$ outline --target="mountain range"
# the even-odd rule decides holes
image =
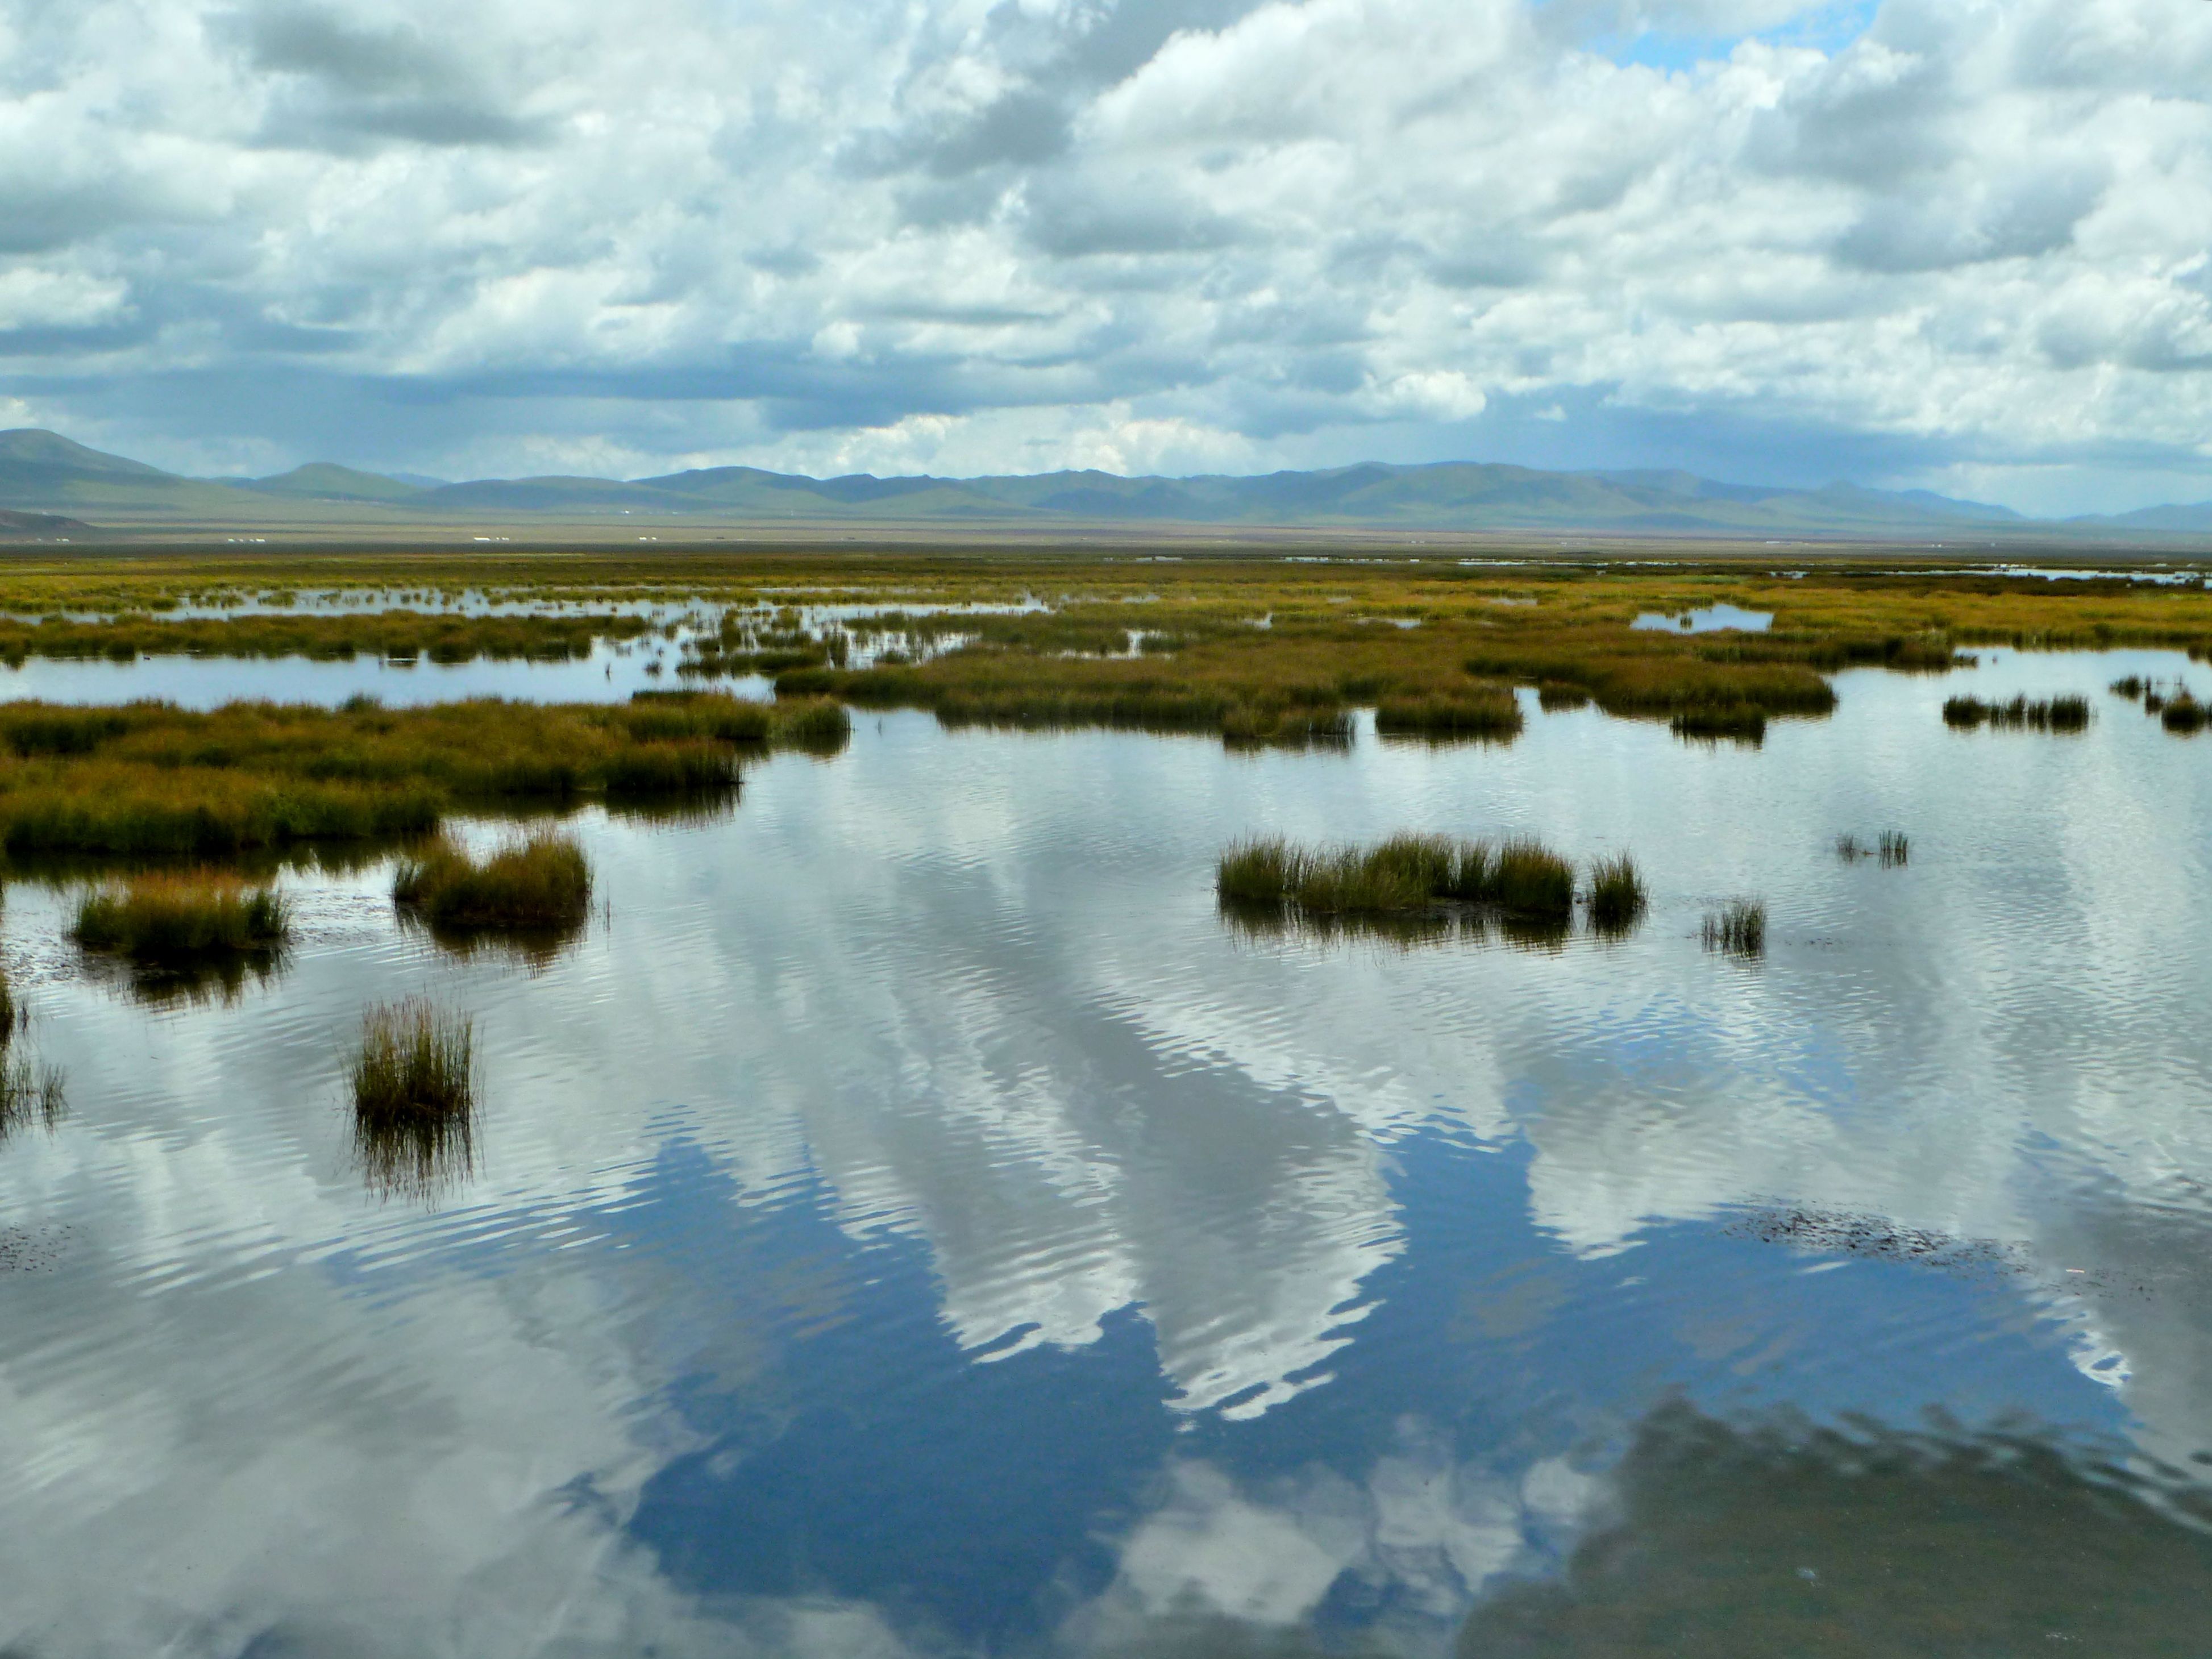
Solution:
[[[2212,502],[2059,521],[2029,520],[2004,507],[1920,491],[1887,492],[1840,483],[1814,489],[1729,484],[1672,471],[1552,471],[1480,462],[1354,466],[1255,476],[1127,477],[1093,471],[961,478],[854,475],[821,479],[734,465],[628,480],[560,476],[449,483],[314,463],[270,477],[190,478],[85,447],[46,430],[0,431],[0,533],[21,536],[225,526],[326,530],[534,520],[680,520],[684,526],[859,522],[892,526],[1181,526],[1887,539],[1947,532],[2084,532],[2160,537],[2212,533]]]

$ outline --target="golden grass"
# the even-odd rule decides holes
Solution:
[[[544,705],[488,699],[404,709],[239,703],[201,714],[155,703],[92,709],[24,702],[0,707],[0,843],[12,853],[61,852],[204,855],[308,841],[359,839],[427,830],[462,804],[563,804],[592,795],[615,800],[726,791],[736,785],[744,753],[771,741],[780,729],[775,711],[726,696],[696,696],[624,706]]]
[[[144,873],[88,890],[81,898],[71,936],[86,949],[119,955],[142,966],[182,969],[228,956],[273,953],[287,944],[290,931],[289,908],[281,893],[269,884],[250,884],[235,876],[214,870]]]
[[[481,659],[560,661],[586,657],[599,640],[631,640],[651,629],[648,619],[630,615],[488,616],[427,614],[397,609],[347,615],[256,615],[222,618],[158,619],[149,616],[125,616],[111,622],[88,623],[53,617],[31,623],[0,618],[0,660],[18,667],[27,659],[133,660],[141,656],[185,655],[223,658],[301,657],[329,661],[369,656],[400,662],[459,663]]]
[[[544,830],[500,848],[478,861],[447,838],[439,837],[401,860],[394,875],[393,898],[438,927],[459,930],[490,929],[563,930],[579,927],[587,915],[594,879],[584,852],[570,837]]]

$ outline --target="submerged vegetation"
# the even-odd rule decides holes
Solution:
[[[451,840],[441,836],[400,860],[395,877],[392,898],[435,926],[458,930],[512,929],[559,931],[580,927],[587,915],[594,879],[585,854],[572,838],[547,830],[502,848],[477,861]]]
[[[1886,830],[1880,833],[1875,842],[1870,846],[1853,833],[1846,832],[1837,836],[1834,846],[1838,857],[1844,862],[1850,863],[1869,858],[1877,858],[1883,868],[1902,867],[1909,861],[1910,844],[1908,836],[1902,831]]]
[[[365,1014],[351,1072],[356,1146],[371,1188],[387,1196],[398,1192],[426,1194],[473,1163],[475,1088],[474,1021],[421,998],[373,1006]]]
[[[1730,900],[1719,909],[1707,914],[1701,926],[1701,938],[1705,949],[1743,957],[1754,957],[1764,955],[1767,915],[1764,901],[1741,897]]]
[[[2075,734],[2086,729],[2091,718],[2088,699],[2078,695],[2066,695],[2044,700],[2030,700],[2022,694],[2005,702],[1988,702],[1966,695],[1947,699],[1942,710],[1945,724],[1955,728],[1975,729],[1985,725],[1996,729],[2027,729]]]
[[[401,709],[235,703],[204,714],[154,702],[94,708],[27,702],[0,705],[0,842],[8,851],[207,855],[314,840],[346,840],[427,831],[461,805],[565,804],[589,795],[615,800],[727,792],[737,785],[744,757],[779,742],[820,748],[843,714],[818,706],[782,710],[723,696],[697,694],[618,706],[540,704],[486,699]]]
[[[210,870],[148,872],[90,890],[81,897],[71,937],[88,950],[118,954],[143,967],[187,970],[226,957],[273,954],[286,945],[291,931],[289,908],[282,894],[267,884],[250,884],[235,875]]]

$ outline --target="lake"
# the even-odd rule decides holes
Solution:
[[[450,956],[393,920],[389,867],[288,875],[301,939],[282,968],[231,993],[151,1000],[67,944],[68,890],[14,882],[0,931],[33,1054],[66,1079],[67,1113],[0,1141],[0,1431],[7,1441],[0,1649],[33,1655],[1774,1654],[2197,1653],[2212,1582],[2212,738],[2179,738],[2103,688],[2123,673],[2205,678],[2176,653],[1999,653],[1944,678],[1844,672],[1832,719],[1773,721],[1760,748],[1684,744],[1659,724],[1536,708],[1510,746],[1395,744],[1242,754],[1201,738],[945,731],[922,714],[861,714],[842,756],[761,763],[729,811],[673,821],[579,814],[604,904],[579,942],[546,960]],[[1211,888],[1215,855],[1243,834],[1365,839],[1401,829],[1540,836],[1577,860],[1631,848],[1653,889],[1648,919],[1621,942],[1279,937],[1224,925]],[[354,1145],[344,1070],[364,1006],[421,992],[475,1016],[483,1081],[471,1157],[418,1189],[378,1182]],[[1946,730],[1941,702],[1956,693],[2091,696],[2082,736]],[[1738,894],[1770,906],[1763,960],[1703,949],[1702,917]],[[51,696],[71,673],[180,693],[155,665],[29,664]],[[567,697],[611,665],[479,666]],[[354,665],[195,663],[243,688]],[[1903,866],[1837,856],[1838,834],[1910,836]]]

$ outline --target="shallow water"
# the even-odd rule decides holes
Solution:
[[[1694,633],[1724,631],[1768,631],[1773,620],[1773,612],[1753,611],[1726,604],[1717,604],[1675,613],[1642,612],[1631,625],[1633,629]]]
[[[1686,1653],[2197,1652],[2212,1571],[2200,1482],[2212,1457],[2212,1036],[2200,1013],[2212,923],[2212,738],[2176,738],[2103,686],[2184,666],[2172,653],[1998,653],[1948,678],[1844,674],[1832,720],[1775,722],[1762,749],[1683,744],[1657,725],[1536,710],[1512,746],[1237,755],[1202,739],[941,732],[926,715],[863,716],[844,756],[760,765],[732,812],[699,823],[579,817],[605,908],[550,964],[449,957],[393,923],[386,871],[292,878],[304,937],[278,974],[222,997],[149,1005],[62,943],[65,895],[16,883],[0,932],[35,1054],[66,1073],[69,1114],[0,1142],[1,1505],[0,1649],[70,1654]],[[1215,853],[1243,833],[1364,838],[1401,828],[1542,836],[1577,858],[1632,848],[1654,889],[1649,920],[1620,944],[1274,940],[1224,927],[1209,890]],[[342,1068],[364,1004],[425,990],[477,1017],[484,1084],[472,1164],[429,1197],[380,1194],[354,1151]],[[1957,692],[2092,695],[2084,736],[1948,732],[1939,706]],[[1704,911],[1737,893],[1770,903],[1767,957],[1745,964],[1700,948]],[[1909,834],[1904,868],[1837,858],[1836,835]]]

